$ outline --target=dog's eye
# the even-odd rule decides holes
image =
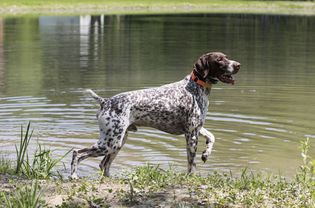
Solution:
[[[220,57],[216,60],[219,62],[223,60],[223,57]]]

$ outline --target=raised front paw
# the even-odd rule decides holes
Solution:
[[[206,150],[204,151],[203,152],[201,158],[204,163],[206,162],[209,154],[208,154]]]

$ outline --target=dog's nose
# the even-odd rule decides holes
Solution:
[[[235,73],[237,73],[240,69],[241,64],[240,63],[235,61],[233,64],[234,72]]]

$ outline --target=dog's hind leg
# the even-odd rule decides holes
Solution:
[[[78,164],[85,159],[89,157],[94,157],[103,156],[105,153],[104,149],[101,149],[95,145],[90,148],[86,148],[78,150],[74,150],[71,164],[71,179],[76,179],[78,178],[77,173]]]
[[[208,157],[211,153],[213,146],[213,145],[215,141],[215,136],[210,132],[204,128],[202,127],[199,132],[200,134],[206,138],[206,150],[203,151],[201,158],[204,161],[202,162],[206,162]]]
[[[188,173],[192,173],[195,172],[196,167],[195,158],[197,150],[198,138],[198,133],[195,129],[193,132],[185,134],[186,140],[187,157],[188,163]]]
[[[128,135],[128,132],[126,132],[123,138],[122,145],[117,147],[117,149],[112,149],[114,150],[110,153],[104,156],[104,157],[99,166],[101,167],[99,168],[103,171],[103,175],[109,177],[110,175],[110,171],[109,173],[110,167],[113,161],[122,147],[125,143]]]

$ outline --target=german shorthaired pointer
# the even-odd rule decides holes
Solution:
[[[202,154],[202,159],[205,163],[208,156],[211,152],[215,139],[214,135],[203,127],[205,120],[209,102],[208,98],[212,85],[219,81],[230,84],[235,84],[232,75],[237,73],[240,68],[240,63],[228,59],[225,54],[218,52],[203,54],[193,66],[192,73],[180,81],[155,88],[127,92],[116,95],[110,98],[103,98],[94,93],[92,90],[86,90],[100,105],[97,115],[100,131],[99,139],[97,143],[91,147],[73,151],[73,156],[71,164],[71,178],[77,178],[77,167],[79,162],[89,157],[105,156],[99,165],[105,176],[109,176],[110,165],[125,142],[127,138],[128,131],[136,131],[138,126],[143,126],[152,127],[171,134],[179,135],[184,134],[186,138],[186,144],[188,164],[188,173],[194,172],[196,165],[194,161],[196,155],[199,133],[206,138],[206,149]]]

